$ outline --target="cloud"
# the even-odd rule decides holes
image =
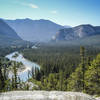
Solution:
[[[37,5],[33,4],[29,4],[28,3],[29,7],[34,8],[39,8]]]
[[[53,14],[57,14],[59,12],[55,10],[50,12]]]
[[[31,8],[36,8],[34,9],[40,8],[36,5],[31,3],[29,4],[22,3],[22,5],[27,6]]]

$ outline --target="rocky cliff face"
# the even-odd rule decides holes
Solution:
[[[92,97],[86,94],[75,92],[62,92],[58,91],[60,92],[56,91],[50,91],[52,92],[44,91],[12,91],[14,92],[1,93],[0,96],[0,100],[97,100]]]
[[[87,37],[94,35],[100,34],[100,27],[98,26],[99,27],[95,27],[91,25],[79,25],[81,26],[77,26],[72,28],[67,28],[66,30],[66,28],[59,31],[56,35],[57,36],[54,36],[53,40],[58,40],[56,41],[64,40],[62,41],[67,40],[73,40]]]

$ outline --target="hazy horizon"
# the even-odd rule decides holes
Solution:
[[[73,26],[66,24],[67,25],[63,25],[59,23],[52,21],[54,20],[46,19],[38,19],[26,18],[17,18],[13,19],[5,18],[0,18],[0,19],[7,20],[25,20],[26,19],[35,20],[33,21],[38,20],[47,20],[59,25],[67,27],[75,27],[81,25],[89,25],[96,26],[100,26],[100,25],[95,25],[88,23],[80,24]]]

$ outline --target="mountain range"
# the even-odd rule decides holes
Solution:
[[[34,20],[26,18],[27,19],[23,19],[9,20],[5,20],[6,23],[15,30],[20,37],[24,40],[30,41],[33,42],[35,41],[44,42],[51,40],[52,36],[54,36],[58,30],[65,28],[66,27],[57,24],[51,21],[42,19],[38,20]]]
[[[0,46],[3,45],[3,46],[13,44],[17,42],[17,41],[20,42],[18,41],[23,41],[12,28],[1,19],[0,20]]]
[[[86,25],[81,25],[71,28],[66,28],[59,30],[53,38],[53,40],[58,41],[70,41],[75,40],[82,39],[92,36],[96,35],[100,35],[100,26],[93,26],[88,24]]]
[[[51,40],[54,42],[62,42],[70,44],[73,42],[75,44],[92,44],[90,45],[95,44],[93,45],[98,44],[99,46],[100,40],[100,26],[93,26],[89,24],[76,26],[77,27],[62,26],[55,23],[51,21],[42,19],[40,20],[23,19],[9,20],[0,19],[0,45],[6,45],[11,44],[9,45],[24,43],[26,42],[23,40],[27,40],[33,42],[47,42]]]

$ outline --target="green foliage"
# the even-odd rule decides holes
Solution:
[[[20,89],[18,90],[23,89],[21,80],[19,78],[17,75],[17,70],[19,67],[21,63],[17,63],[17,62],[10,61],[7,59],[1,58],[0,61],[0,92],[5,91],[17,90]],[[9,70],[11,70],[12,71],[14,75],[13,75],[11,80],[9,77]]]
[[[42,76],[41,81],[37,81],[36,79],[32,79],[28,80],[38,85],[38,88],[35,87],[34,89],[39,90],[49,90],[47,91],[54,90],[58,90],[63,91],[67,90],[67,83],[65,79],[64,81],[64,78],[62,82],[62,75],[61,77],[59,72],[59,75],[58,73],[54,74],[55,73],[50,73],[48,77],[43,77]]]
[[[39,76],[40,77],[38,81],[35,77],[37,76],[36,74],[34,78],[37,82],[35,83],[40,87],[36,89],[49,90],[53,90],[70,91],[74,91],[85,92],[89,93],[88,89],[86,89],[87,87],[85,77],[86,79],[85,73],[86,73],[88,69],[91,64],[92,59],[95,58],[96,54],[99,52],[100,52],[99,48],[89,47],[85,47],[87,48],[86,51],[84,47],[82,47],[81,46],[80,51],[79,53],[78,47],[65,47],[67,46],[61,47],[54,47],[50,46],[52,47],[44,47],[36,49],[28,49],[23,51],[24,56],[32,61],[34,61],[40,64],[41,65],[40,72],[41,77]],[[80,52],[80,57],[79,55]],[[34,74],[33,75],[34,77]]]
[[[66,76],[67,76],[74,71],[74,70],[78,64],[79,60],[79,53],[78,55],[79,50],[78,49],[74,51],[74,46],[73,48],[67,47],[54,47],[50,46],[52,47],[41,47],[37,49],[28,49],[23,51],[23,53],[24,57],[30,60],[39,64],[40,64],[41,68],[41,70],[40,68],[42,76],[48,76],[50,72],[51,73],[59,73],[60,70],[62,70],[66,71]]]
[[[88,68],[85,74],[85,89],[88,94],[93,94],[91,95],[95,94],[100,95],[100,54],[96,57],[97,58],[92,61],[94,62],[91,62],[91,64]]]
[[[86,70],[86,66],[85,55],[85,48],[84,47],[80,47],[80,62],[81,60],[79,67],[76,68],[75,72],[72,73],[72,76],[71,74],[68,80],[68,90],[73,91],[79,91],[80,92],[85,90],[85,79],[84,75]]]
[[[68,79],[68,83],[67,88],[69,91],[76,91],[80,92],[83,91],[83,77],[82,66],[79,67],[75,70],[76,71],[72,73]]]
[[[26,58],[37,63],[41,66],[40,70],[37,68],[32,68],[32,72],[28,72],[28,82],[31,82],[39,86],[33,87],[33,90],[45,90],[52,91],[50,90],[68,91],[72,91],[85,92],[89,94],[95,95],[100,95],[100,54],[96,57],[96,53],[97,55],[99,51],[100,53],[100,48],[86,47],[86,51],[84,47],[81,47],[79,51],[79,47],[65,47],[67,46],[61,47],[55,47],[49,46],[51,47],[44,47],[46,46],[35,49],[27,49],[23,50],[23,53]],[[15,63],[9,62],[9,60],[2,58],[0,61],[0,89],[1,91],[20,90],[29,90],[29,85],[21,81],[17,74],[17,71],[21,64],[22,63]],[[12,78],[13,79],[9,79],[7,72],[9,68],[13,68],[13,72],[14,74]],[[95,58],[94,60],[92,59]],[[31,75],[31,79],[30,77]]]
[[[64,77],[62,69],[59,74],[59,79],[60,83],[59,81],[60,87],[61,92],[63,89],[63,87]]]
[[[76,68],[75,72],[72,73],[68,79],[68,82],[67,89],[71,91],[82,91],[92,95],[100,95],[100,54],[92,61],[90,61],[90,58],[87,58],[87,63],[85,59],[84,61],[84,55],[81,54],[82,58],[81,56],[81,61],[80,66]]]
[[[17,83],[18,79],[17,72],[17,63],[15,61],[13,64],[13,69],[14,77],[13,81],[14,79],[14,88],[16,91],[17,87]]]
[[[3,90],[5,85],[3,84],[5,84],[3,74],[1,69],[1,65],[0,68],[0,91]]]

